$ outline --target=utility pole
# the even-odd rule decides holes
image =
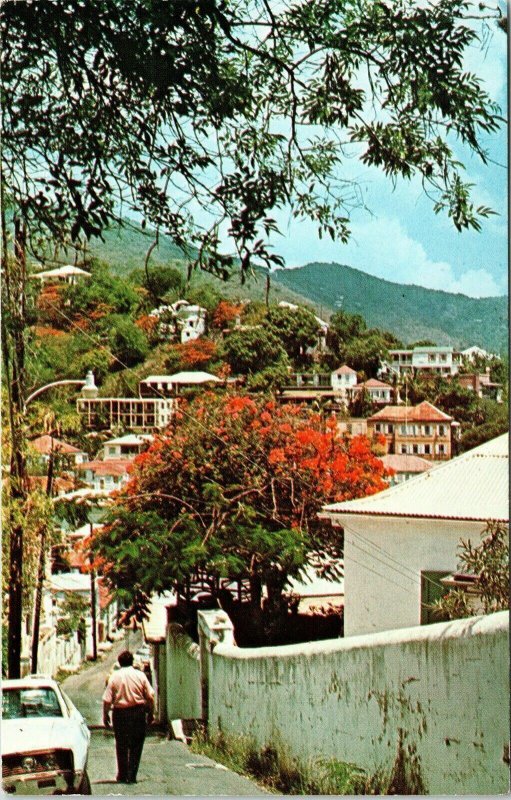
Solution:
[[[47,524],[44,519],[41,531],[40,546],[36,592],[35,596],[31,656],[31,674],[37,673],[40,623],[42,600],[46,563],[46,550]],[[47,497],[51,497],[53,485],[54,463],[54,455],[53,438],[49,457],[46,487],[46,493]]]
[[[8,678],[19,678],[21,669],[22,594],[23,578],[23,556],[24,508],[28,494],[25,453],[25,439],[23,427],[23,414],[25,395],[25,340],[26,318],[26,225],[20,219],[14,218],[14,258],[9,258],[7,251],[3,251],[4,283],[4,305],[2,315],[2,355],[4,366],[4,382],[8,390],[11,445],[10,472],[10,502],[15,511],[11,516],[9,554],[8,629]],[[5,216],[2,221],[5,228]]]

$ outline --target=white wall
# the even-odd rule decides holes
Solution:
[[[243,649],[224,644],[217,645],[209,656],[209,726],[231,734],[251,736],[260,747],[269,744],[303,760],[322,756],[353,763],[373,774],[380,768],[391,770],[400,749],[408,769],[421,778],[427,794],[494,794],[508,791],[509,773],[503,759],[503,747],[509,738],[509,694],[508,613],[378,634],[275,648]]]
[[[165,670],[166,682],[166,702],[167,706],[166,717],[168,722],[174,719],[192,719],[201,717],[201,681],[199,647],[189,636],[182,632],[181,625],[171,624],[167,627],[166,642],[166,666]]]
[[[81,662],[81,648],[78,642],[76,634],[72,634],[68,639],[56,636],[55,629],[40,640],[38,648],[37,673],[54,676],[60,667],[78,667]]]
[[[386,519],[365,517],[357,515],[342,515],[345,541],[344,562],[345,606],[344,613],[344,637],[419,625],[421,616],[421,571],[455,571],[458,566],[458,550],[460,538],[471,538],[473,542],[479,542],[484,523],[418,519],[390,518]]]

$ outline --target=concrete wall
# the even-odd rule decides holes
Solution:
[[[421,621],[421,571],[455,571],[458,566],[458,551],[460,538],[479,542],[484,523],[399,518],[369,518],[356,515],[344,515],[343,520],[345,541],[344,562],[345,607],[344,612],[344,637],[419,625]]]
[[[209,654],[209,729],[252,736],[260,747],[270,743],[305,761],[318,755],[354,763],[372,774],[380,768],[390,770],[403,757],[409,774],[429,794],[494,794],[508,791],[509,773],[503,759],[503,748],[509,737],[509,695],[508,614],[503,612],[494,615],[357,637],[276,648],[242,649],[224,643],[211,647]]]
[[[168,624],[166,638],[166,717],[168,722],[174,719],[189,719],[201,717],[201,680],[199,646],[185,633],[179,624]]]
[[[68,640],[57,636],[55,630],[53,630],[40,639],[38,650],[38,660],[37,673],[54,676],[60,667],[78,667],[81,662],[82,655],[80,646],[78,643],[76,634],[71,635]]]

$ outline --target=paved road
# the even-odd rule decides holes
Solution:
[[[81,673],[68,677],[62,686],[86,719],[92,732],[88,769],[94,795],[159,796],[183,795],[188,796],[253,796],[267,794],[260,787],[207,758],[193,753],[183,743],[169,739],[160,731],[152,730],[146,739],[136,785],[117,784],[114,779],[116,772],[114,740],[112,732],[102,727],[102,705],[101,698],[107,676],[120,651],[126,648],[128,642],[124,640],[116,643],[110,652],[99,662],[84,669]],[[130,637],[129,646],[133,651],[140,645],[141,637],[139,633]]]

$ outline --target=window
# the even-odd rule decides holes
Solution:
[[[450,574],[450,571],[421,571],[421,606],[420,619],[421,625],[444,621],[446,618],[433,611],[429,606],[447,594],[449,590],[441,583],[441,579]]]
[[[401,446],[401,454],[406,454],[407,452],[407,445],[403,444]]]
[[[388,433],[393,433],[394,431],[394,426],[393,424],[389,424],[388,427]]]
[[[425,444],[424,447],[424,454],[430,455],[431,453],[431,447],[429,444]]]
[[[32,717],[62,717],[62,711],[56,693],[50,687],[36,687],[32,688],[17,688],[4,690],[2,698],[2,714],[4,719],[14,719]]]
[[[445,426],[443,425],[439,425],[438,428],[438,435],[441,436],[445,436]]]
[[[418,454],[419,452],[419,446],[417,444],[413,444],[413,454]]]
[[[431,426],[429,425],[425,425],[424,428],[424,435],[426,436],[430,436],[431,434]]]
[[[441,455],[445,454],[445,447],[443,444],[439,444],[438,446],[437,444],[437,452],[440,456]]]
[[[108,449],[109,454],[111,455],[115,455],[116,451],[116,450],[115,446],[109,446]]]
[[[377,432],[381,432],[381,425],[380,423],[376,423],[375,426],[375,431]]]

